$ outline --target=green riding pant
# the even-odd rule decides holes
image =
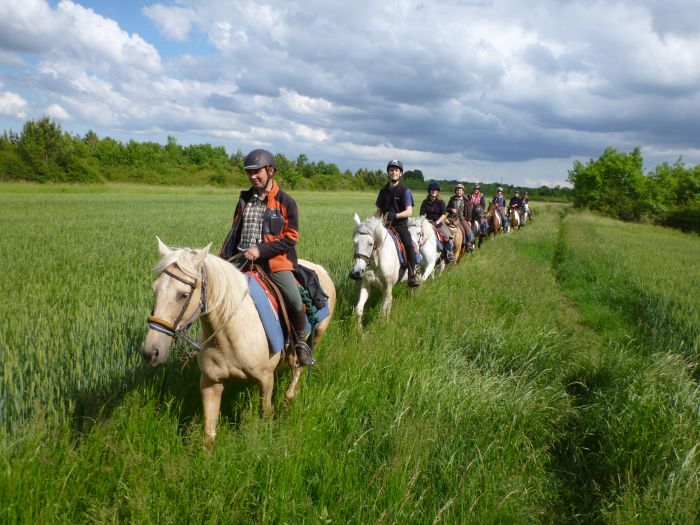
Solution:
[[[270,277],[280,290],[284,298],[289,318],[295,332],[299,341],[305,342],[309,334],[307,330],[307,320],[306,315],[296,279],[291,271],[286,270],[272,273],[271,272]]]

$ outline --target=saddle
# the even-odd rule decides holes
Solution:
[[[250,269],[243,272],[248,283],[248,289],[264,328],[270,349],[272,353],[278,353],[288,344],[294,344],[296,335],[288,316],[284,299],[279,289],[262,268],[257,265],[253,265]],[[305,289],[310,299],[310,305],[304,304],[307,311],[307,327],[310,331],[331,313],[327,301],[328,297],[322,289],[319,282],[316,273],[312,270],[298,266],[306,272],[294,272],[299,285]],[[312,284],[308,288],[299,282],[298,274],[306,275],[301,279]],[[311,272],[313,276],[309,276],[307,272]],[[311,315],[313,320],[314,325],[311,324]]]
[[[406,252],[402,242],[397,232],[392,228],[390,227],[386,229],[393,240],[397,250],[400,263],[402,270],[408,268],[408,260]],[[420,254],[419,247],[412,241],[414,251],[417,256],[417,262],[419,262]]]

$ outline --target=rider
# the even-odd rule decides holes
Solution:
[[[255,149],[244,157],[244,168],[252,185],[250,189],[241,192],[234,214],[232,227],[218,255],[226,260],[238,255],[238,261],[231,261],[240,266],[249,261],[261,266],[281,291],[297,341],[295,347],[298,367],[314,364],[312,352],[306,342],[309,333],[303,303],[293,272],[297,264],[296,245],[298,238],[298,214],[296,202],[278,186],[274,178],[277,169],[275,156],[265,149]]]
[[[470,199],[474,206],[479,205],[483,211],[486,207],[485,198],[483,194],[480,190],[480,186],[478,183],[473,186],[472,193]]]
[[[520,192],[516,190],[513,197],[510,200],[508,206],[508,212],[510,215],[510,211],[514,209],[518,211],[521,215],[524,207],[523,205],[523,201],[520,196]]]
[[[529,206],[529,198],[527,190],[524,194],[523,201],[523,208],[525,208],[525,204],[527,204],[528,206],[528,219],[531,220],[532,218],[532,208]]]
[[[506,198],[503,193],[503,188],[498,186],[497,191],[497,195],[492,198],[492,203],[496,205],[497,212],[498,212],[501,218],[502,227],[505,229],[508,227],[508,219],[506,211]]]
[[[448,213],[455,214],[457,215],[459,221],[467,235],[467,248],[472,253],[474,244],[474,235],[469,224],[469,220],[473,214],[473,205],[472,201],[464,196],[464,184],[458,183],[455,188],[455,195],[453,195],[448,203],[447,208]]]
[[[398,160],[391,160],[387,165],[388,182],[385,187],[380,190],[375,203],[377,207],[373,217],[379,218],[385,215],[385,222],[396,231],[404,247],[408,261],[408,285],[415,288],[420,284],[416,275],[416,255],[408,227],[408,219],[412,214],[414,203],[411,191],[399,181],[404,172],[402,162]]]
[[[444,238],[447,239],[445,249],[448,262],[452,262],[454,258],[453,250],[454,246],[453,238],[451,232],[444,222],[447,216],[445,201],[439,197],[440,187],[439,183],[435,182],[431,182],[428,186],[428,197],[423,200],[420,209],[420,215],[424,215],[434,226],[442,232]]]

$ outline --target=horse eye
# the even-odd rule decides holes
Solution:
[[[179,294],[178,299],[181,300],[186,300],[190,295],[190,293],[186,292],[184,293]]]

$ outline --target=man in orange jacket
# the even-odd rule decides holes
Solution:
[[[276,160],[271,152],[261,149],[256,149],[247,154],[244,160],[244,168],[252,185],[250,189],[241,192],[234,214],[233,225],[223,244],[219,255],[225,259],[241,253],[244,260],[253,261],[264,269],[280,290],[284,298],[290,320],[297,338],[296,348],[297,366],[306,366],[314,363],[312,352],[306,342],[308,334],[306,314],[293,271],[297,265],[297,257],[295,247],[298,240],[298,214],[296,202],[286,193],[280,189],[274,179],[276,171]]]

